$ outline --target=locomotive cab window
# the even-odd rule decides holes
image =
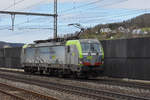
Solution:
[[[81,43],[82,48],[83,52],[87,52],[91,51],[100,52],[100,44],[98,43]]]

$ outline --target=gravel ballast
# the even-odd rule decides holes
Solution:
[[[59,100],[88,100],[88,98],[86,98],[79,96],[68,94],[60,92],[53,90],[48,89],[41,87],[33,85],[31,85],[19,82],[15,82],[8,80],[0,78],[0,82],[3,83],[13,86],[20,88],[21,88],[32,91],[42,94],[53,97]],[[5,97],[9,98],[11,97],[7,96],[4,95],[1,97],[5,98]],[[0,99],[1,100],[11,100],[9,99]],[[91,100],[90,98],[89,100]]]
[[[10,75],[24,77],[32,79],[36,79],[45,81],[50,82],[59,83],[68,85],[79,86],[81,87],[94,89],[99,90],[106,90],[114,92],[123,93],[125,94],[138,96],[143,97],[150,97],[150,91],[148,90],[143,89],[139,89],[128,87],[119,86],[115,85],[110,85],[97,83],[77,81],[75,80],[65,79],[53,77],[42,76],[30,75],[22,74],[3,72],[0,71],[1,73],[2,75],[2,73],[8,75],[8,74]],[[72,95],[64,93],[61,93],[53,90],[49,90],[44,88],[39,87],[25,84],[23,83],[13,82],[12,81],[13,85],[17,83],[17,85],[25,88],[31,89],[35,91],[37,91],[37,90],[43,93],[54,96],[54,97],[58,97],[61,100],[88,100],[87,98],[83,98],[79,96]],[[10,83],[12,82],[8,82],[6,83]],[[0,81],[0,83],[2,79],[3,80],[2,78]]]

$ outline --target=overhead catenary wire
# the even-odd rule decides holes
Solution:
[[[82,25],[83,24],[87,24],[86,25],[90,23],[93,23],[91,24],[96,25],[96,23],[99,24],[104,21],[108,23],[109,21],[109,23],[116,22],[121,22],[124,20],[120,17],[124,17],[136,14],[140,15],[140,13],[145,13],[141,11],[142,12],[134,12],[133,14],[133,12],[125,14],[124,14],[117,16],[118,15],[112,16],[108,16],[106,19],[105,17],[101,18],[93,19],[85,20],[81,20]],[[144,10],[144,9],[143,8],[143,10]],[[112,17],[112,18],[111,19],[111,17]],[[130,19],[130,18],[129,17],[129,19]]]
[[[38,27],[30,27],[32,28],[21,27],[22,25],[29,24],[29,23],[33,25],[32,22],[35,21],[38,21],[43,18],[39,17],[38,18],[26,19],[28,20],[15,24],[16,28],[19,27],[21,28],[19,29],[23,28],[21,29],[35,29],[33,28],[37,29]],[[10,29],[11,25],[5,25],[4,27],[0,26],[1,27],[3,28],[0,28],[0,30]],[[48,28],[48,26],[46,26],[44,27],[43,25],[39,27],[39,29],[44,29],[42,30],[47,29],[54,29],[52,28]],[[64,27],[68,25],[67,24],[63,25],[59,25],[61,24],[57,25],[60,27]],[[45,22],[47,22],[49,25],[50,21],[49,23],[46,19]],[[45,21],[41,21],[43,22]],[[37,23],[39,22],[35,22]],[[44,24],[46,23],[42,23]],[[51,23],[52,23],[52,22],[51,21]],[[36,25],[37,25],[38,24],[36,24]],[[41,28],[42,27],[44,28]]]
[[[86,20],[82,21],[82,23],[86,23],[91,21],[94,22],[92,21],[104,20],[109,18],[109,16],[107,17],[102,17],[104,18],[98,17],[100,18],[91,19],[84,21]],[[131,15],[130,16],[134,14],[139,14],[139,12],[135,12],[130,14],[125,14],[117,16],[118,15],[114,16],[110,16],[111,19],[111,17],[115,18],[120,17],[127,16]],[[143,13],[142,11],[141,13]]]
[[[77,9],[91,5],[95,4],[99,2],[104,1],[105,0],[97,0],[95,1],[89,2],[89,3],[77,6],[76,9]],[[74,7],[67,9],[60,12],[58,13],[64,13],[69,12],[75,9]],[[60,16],[61,16],[61,15],[60,14]]]
[[[127,13],[123,12],[123,14],[115,15],[115,16],[104,16],[102,17],[102,16],[99,17],[97,16],[96,19],[94,18],[91,19],[89,18],[89,20],[83,20],[83,21],[81,21],[82,23],[90,22],[90,21],[96,21],[101,19],[102,20],[102,19],[104,20],[108,18],[111,18],[111,17],[122,17],[122,16],[132,15],[134,14],[137,13],[137,14],[141,12],[135,12],[135,13],[132,12],[132,11],[130,11],[131,13],[130,13],[127,11]],[[34,18],[34,19],[31,20],[25,21],[26,22],[20,23],[20,25],[24,24],[25,23],[31,22],[31,21],[38,20],[42,18],[37,18],[37,19]],[[140,10],[134,10],[134,11],[140,11]],[[18,24],[16,24],[16,27]],[[144,10],[144,9],[143,9]],[[142,11],[141,11],[142,12]],[[84,18],[85,19],[85,18]]]
[[[39,0],[41,1],[38,0],[39,2],[35,4],[27,6],[27,7],[24,8],[29,9],[41,4],[44,0]]]
[[[116,2],[108,2],[109,3],[103,4],[103,3],[98,6],[96,6],[96,7],[84,8],[85,11],[89,11],[89,10],[92,10],[93,11],[93,9],[95,10],[96,8],[102,8],[107,6],[110,6],[113,5],[114,3],[116,3]],[[65,16],[70,13],[73,13],[69,11],[75,10],[72,8],[70,10],[68,9],[68,12],[67,11],[62,13],[62,14],[59,15],[59,17],[62,17]],[[95,1],[95,4],[101,3],[102,1],[107,1],[107,0],[97,0],[97,1]],[[77,10],[78,8],[84,7],[84,6],[89,6],[85,4],[84,6],[78,6],[78,7],[76,7]],[[117,3],[119,1],[119,4],[121,1],[126,1],[126,0],[117,0]],[[94,4],[94,2],[91,3]],[[89,3],[90,6],[90,3]],[[66,13],[67,12],[67,14]],[[116,1],[116,0],[115,1]],[[99,2],[98,2],[99,1]],[[82,9],[83,10],[83,9]]]
[[[8,10],[8,9],[13,7],[25,1],[26,0],[20,0],[16,2],[14,0],[14,3],[3,9],[1,10]]]
[[[29,19],[26,21],[25,21],[15,24],[15,26],[23,25],[33,21],[41,19],[42,18],[33,18],[31,19],[29,21]],[[6,29],[10,28],[11,25],[8,26],[2,29]]]
[[[131,10],[122,12],[118,14],[117,12],[117,15],[111,15],[107,16],[109,15],[105,15],[91,16],[86,16],[80,17],[78,18],[83,19],[91,19],[98,18],[102,18],[105,17],[103,18],[111,17],[115,16],[113,17],[117,16],[121,16],[131,14],[132,16],[132,13],[138,12],[136,13],[140,12],[138,13],[143,12],[146,10],[144,9],[138,9],[136,10]],[[78,17],[74,18],[75,17],[70,16],[72,17],[61,18],[64,20],[67,19],[67,20],[72,19],[77,19]],[[101,12],[97,12],[97,13],[101,13],[102,14]],[[104,13],[106,13],[105,11]],[[114,12],[114,14],[115,14],[115,13]]]
[[[88,17],[87,15],[86,17],[80,17],[80,16],[79,17],[66,17],[66,18],[63,18],[65,20],[65,19],[70,20],[72,19],[73,20],[73,19],[76,19],[77,20],[77,19],[82,19],[81,22],[83,22],[84,21],[85,23],[87,22],[90,21],[90,22],[94,20],[96,21],[97,20],[101,19],[101,17],[104,17],[104,18],[102,18],[102,19],[106,19],[107,18],[107,16],[96,16],[94,17],[92,16],[92,17]],[[134,11],[132,10],[132,11],[127,11],[127,14],[125,15],[125,14],[122,15],[122,14],[119,14],[120,16],[109,16],[110,19],[111,17],[125,17],[130,15],[139,14],[140,12],[139,10],[134,10]],[[105,7],[105,6],[109,6],[115,3],[114,2],[113,3],[109,3],[109,4],[104,5],[100,7]],[[119,1],[119,4],[121,1],[126,1],[126,0],[118,0]],[[64,16],[59,16],[59,17],[64,17]],[[98,8],[98,7],[94,7],[94,8]],[[86,21],[86,19],[90,19]],[[136,11],[135,13],[134,11]],[[131,14],[129,12],[131,12]],[[82,15],[84,15],[83,13]],[[142,12],[143,10],[141,12]],[[95,18],[96,17],[96,19]],[[97,18],[97,17],[99,17]],[[83,19],[85,19],[83,20]],[[92,8],[93,8],[93,7]],[[88,8],[89,9],[89,8]]]
[[[16,0],[14,0],[14,3],[3,9],[0,10],[3,11],[9,10],[9,8],[13,8],[13,6],[15,11],[15,6],[25,1],[26,0],[21,0],[16,2]],[[5,16],[4,14],[3,16]],[[2,15],[1,14],[1,16],[2,16]]]
[[[99,6],[88,8],[86,10],[99,8],[112,6],[114,4],[118,4],[126,1],[128,0],[115,0],[114,2],[110,2],[106,3],[105,1],[105,4],[100,4]]]
[[[1,14],[10,14],[11,15],[12,23],[12,30],[14,30],[14,25],[15,27],[14,23],[15,15],[28,15],[41,16],[53,16],[55,20],[57,17],[57,13],[53,14],[47,14],[37,13],[23,12],[19,12],[13,11],[15,12],[9,11],[0,11]],[[15,0],[14,1],[14,4],[8,7],[7,8],[7,9],[13,6],[14,6],[14,11],[15,9],[15,5],[20,3],[21,2],[26,1],[24,0],[18,1],[16,4]],[[57,28],[55,27],[56,25],[54,26],[54,34],[55,33],[54,35],[58,34],[57,33],[57,32],[55,32],[56,31],[57,31]],[[57,0],[54,0],[54,5],[57,5],[57,1],[56,3]],[[55,9],[58,7],[54,6],[54,11],[57,11]],[[54,20],[54,24],[58,23]]]
[[[142,11],[146,10],[145,11],[147,10],[143,9],[140,10],[135,10],[123,12],[122,14],[110,16],[102,16],[104,17],[100,16],[96,16],[96,19],[94,18],[91,19],[90,17],[89,20],[84,20],[86,21],[82,20],[81,22],[82,24],[85,23],[90,22],[91,24],[91,20],[93,23],[96,23],[92,21],[104,20],[108,20],[106,21],[110,20],[109,21],[115,21],[113,19],[123,19],[119,17],[124,17],[136,14],[145,13]],[[63,27],[66,25],[62,25]],[[68,23],[63,23],[66,24]],[[134,11],[134,12],[133,13],[133,11]],[[136,11],[136,12],[135,13],[135,11]],[[84,17],[84,19],[85,19],[85,18]],[[68,20],[68,19],[67,18],[67,20]],[[108,19],[108,18],[109,18],[109,19]],[[111,19],[110,19],[110,18],[111,18]]]
[[[128,10],[126,15],[125,13],[127,12],[123,12],[123,14],[117,14],[116,16],[114,12],[114,16],[110,15],[108,16],[104,15],[90,16],[81,16],[77,17],[79,16],[75,17],[67,17],[66,16],[67,20],[72,20],[77,19],[75,20],[82,19],[81,22],[82,23],[91,22],[92,24],[93,20],[95,22],[96,21],[103,20],[107,19],[106,20],[109,18],[118,17],[116,18],[121,17],[125,17],[129,15],[133,15],[136,14],[131,12],[133,11],[129,11],[128,13]],[[88,12],[91,8],[95,8],[90,6],[90,8],[86,8],[86,6],[87,6],[92,5],[94,4],[91,4],[97,1],[93,1],[89,3],[86,4],[88,5],[83,4],[86,5],[84,6],[83,7],[85,9],[89,9]],[[111,5],[110,1],[109,4],[107,2],[105,6],[105,4],[100,4],[104,6],[100,6],[103,7]],[[73,7],[79,9],[77,7],[79,6],[75,6]],[[63,17],[65,16],[60,16],[60,18]],[[98,8],[99,8],[99,6],[95,7]],[[70,12],[74,10],[75,9],[71,10]],[[140,11],[137,11],[138,14]],[[68,12],[70,11],[65,10]],[[114,4],[114,3],[115,2],[111,3]],[[105,11],[102,12],[105,13]],[[28,22],[30,22],[29,19]],[[99,1],[101,0],[96,0]],[[23,1],[25,0],[21,0]],[[82,6],[80,7],[82,8]],[[118,3],[118,0],[117,1]]]

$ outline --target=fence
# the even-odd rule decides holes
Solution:
[[[11,67],[16,68],[21,67],[21,60],[20,62],[21,58],[20,60],[21,54],[21,48],[3,48],[1,49],[0,50],[0,66],[3,67]]]
[[[150,80],[150,38],[138,38],[136,39],[130,39],[114,40],[102,41],[103,47],[104,47],[105,59],[105,74],[106,76],[115,77],[127,78],[136,79],[143,79]]]

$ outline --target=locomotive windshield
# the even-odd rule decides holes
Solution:
[[[100,44],[98,43],[81,43],[83,53],[84,52],[90,52],[88,51],[96,52],[100,52]]]

